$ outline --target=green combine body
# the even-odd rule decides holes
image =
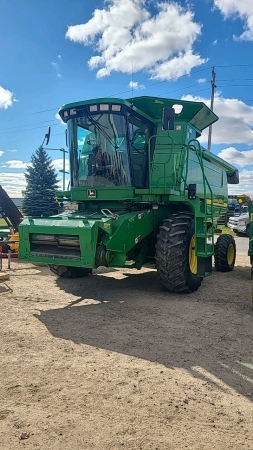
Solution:
[[[227,208],[227,183],[239,183],[238,172],[233,166],[203,148],[198,141],[202,131],[219,119],[204,103],[151,97],[139,97],[127,100],[103,98],[64,105],[59,112],[62,119],[67,124],[70,165],[70,191],[56,193],[59,202],[71,202],[76,205],[76,211],[66,211],[57,216],[45,218],[25,217],[19,228],[20,238],[19,259],[23,262],[46,263],[57,274],[64,277],[84,276],[99,266],[140,269],[145,264],[156,264],[159,280],[168,290],[176,292],[192,292],[198,288],[203,278],[212,272],[212,258],[214,254],[216,268],[223,271],[232,270],[235,258],[235,244],[228,236],[220,236],[215,248],[214,236],[217,220]]]
[[[248,201],[248,209],[250,222],[249,227],[249,245],[248,254],[250,257],[250,262],[252,266],[252,275],[253,273],[253,203],[252,201]],[[252,293],[253,295],[253,292]]]

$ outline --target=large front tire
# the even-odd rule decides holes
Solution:
[[[172,292],[177,292],[188,293],[196,291],[201,284],[202,278],[197,275],[197,260],[195,248],[195,240],[194,219],[192,215],[186,212],[182,213],[179,212],[164,221],[157,238],[156,251],[156,263],[158,278],[161,284],[168,290]]]
[[[215,247],[215,253],[214,257],[215,261],[215,267],[217,271],[225,272],[232,271],[234,267],[235,263],[236,255],[236,247],[234,237],[230,235],[226,234],[221,234],[217,240]]]
[[[83,268],[77,267],[65,266],[49,265],[50,270],[55,274],[63,278],[78,278],[86,276],[91,273],[92,273],[92,269]]]

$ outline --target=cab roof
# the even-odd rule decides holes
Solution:
[[[87,100],[63,105],[58,112],[63,119],[63,114],[64,110],[75,109],[79,109],[86,105],[105,103],[112,103],[123,104],[132,108],[145,116],[155,121],[161,120],[162,118],[163,108],[177,106],[176,110],[180,106],[182,107],[181,112],[176,114],[175,118],[176,122],[187,122],[200,131],[205,129],[218,120],[218,116],[211,111],[203,102],[199,102],[182,100],[145,96],[135,97],[125,100],[117,98],[100,98]]]

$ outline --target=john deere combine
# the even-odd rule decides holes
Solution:
[[[203,278],[212,273],[212,259],[214,255],[216,270],[229,271],[233,269],[235,260],[235,243],[231,236],[221,234],[215,246],[214,235],[217,220],[227,207],[227,183],[239,183],[238,172],[233,166],[202,148],[198,140],[203,130],[219,119],[204,103],[149,97],[138,97],[127,100],[103,98],[64,105],[58,113],[67,125],[70,163],[70,191],[57,193],[59,202],[71,202],[76,205],[76,211],[66,212],[58,216],[44,218],[26,217],[19,227],[20,237],[19,259],[23,261],[48,264],[53,272],[63,277],[74,277],[86,275],[99,266],[140,269],[144,265],[150,263],[156,265],[159,281],[171,292],[191,292],[197,290]]]

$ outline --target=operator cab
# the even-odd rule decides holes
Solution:
[[[62,118],[67,123],[70,158],[71,187],[131,186],[137,188],[146,188],[148,184],[148,163],[149,141],[155,130],[155,123],[147,117],[142,116],[132,108],[124,104],[102,103],[87,104],[67,110],[63,109],[59,112]]]

